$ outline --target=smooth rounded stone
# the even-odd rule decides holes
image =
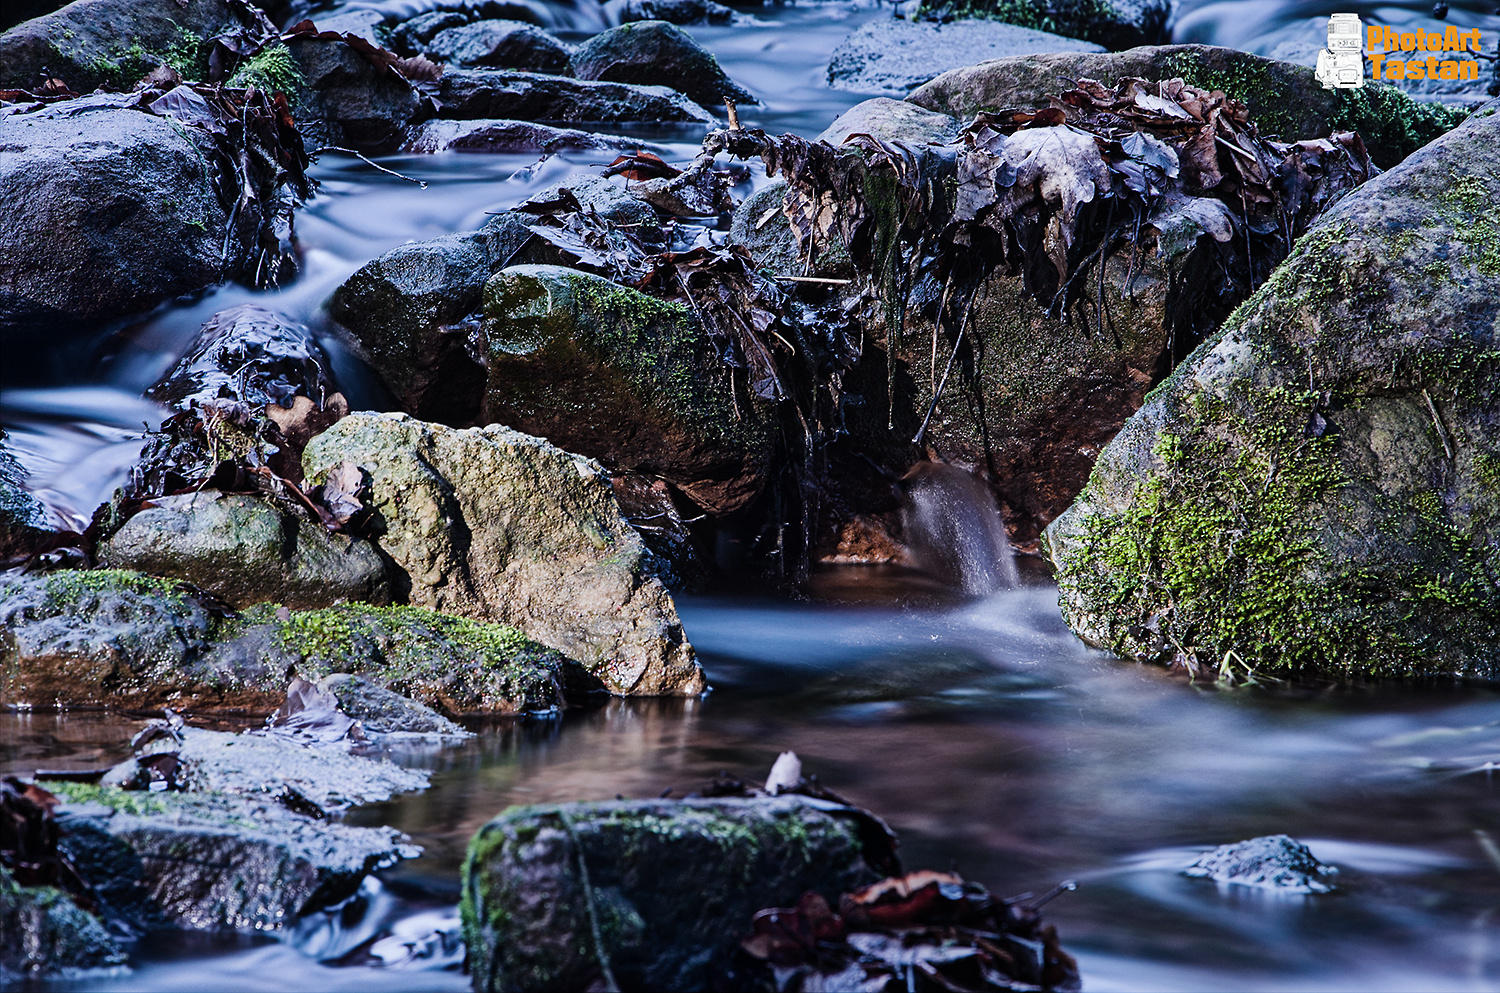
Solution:
[[[464,868],[462,913],[475,991],[584,989],[599,981],[605,962],[622,989],[690,990],[719,988],[754,914],[762,908],[793,905],[809,889],[832,899],[895,871],[892,839],[882,822],[865,811],[799,796],[771,798],[620,801],[511,808],[483,826],[471,842]]]
[[[0,428],[0,563],[8,563],[27,558],[36,552],[46,550],[55,539],[57,528],[46,508],[24,488],[25,470],[10,452],[6,443],[7,434]]]
[[[615,470],[640,472],[665,479],[711,514],[729,514],[748,505],[761,493],[774,450],[775,418],[759,404],[734,405],[728,372],[707,332],[686,306],[657,299],[591,274],[556,266],[515,266],[494,275],[484,290],[488,377],[483,418],[546,437],[560,446],[596,458]]]
[[[721,107],[727,99],[737,104],[759,103],[755,96],[728,78],[715,57],[680,29],[664,21],[643,21],[622,25],[601,33],[578,47],[573,54],[571,62],[574,74],[581,79],[636,84],[665,85],[686,95],[691,100],[705,107]]]
[[[382,604],[390,602],[389,585],[380,555],[370,541],[330,532],[308,514],[294,512],[257,497],[225,494],[207,489],[196,493],[154,498],[97,548],[100,565],[185,580],[240,609],[261,602],[277,602],[293,608],[317,608],[349,601]]]
[[[67,893],[50,886],[20,886],[6,866],[0,864],[0,981],[18,983],[28,979],[71,978],[86,970],[115,970],[125,965],[128,955],[96,916],[78,907]]]
[[[140,931],[166,926],[206,930],[279,930],[301,915],[354,895],[364,877],[419,852],[400,832],[385,827],[356,827],[293,813],[276,796],[252,797],[227,794],[129,791],[74,783],[43,784],[64,801],[53,809],[62,832],[60,849],[92,884],[109,911]]]
[[[647,151],[665,157],[672,153],[662,147],[628,137],[554,127],[527,121],[483,119],[466,121],[438,119],[425,122],[410,132],[401,150],[408,153],[435,153],[445,151],[488,153],[537,152],[550,155],[561,151],[598,149],[625,152]]]
[[[347,146],[367,150],[395,149],[403,138],[407,127],[429,116],[423,95],[406,82],[387,71],[379,70],[341,39],[332,40],[309,36],[289,38],[285,44],[302,77],[291,98],[298,128],[310,150],[331,146]]]
[[[1061,52],[1105,52],[1104,47],[1088,42],[992,20],[959,20],[943,24],[893,19],[870,21],[840,42],[833,52],[827,71],[830,88],[847,91],[881,93],[900,96],[950,70],[1002,57]]]
[[[609,0],[604,5],[605,15],[620,24],[656,20],[681,25],[727,24],[735,19],[735,10],[711,0]]]
[[[434,10],[413,17],[390,29],[389,42],[394,49],[408,56],[415,55],[423,51],[426,44],[440,32],[469,24],[471,19],[468,11],[446,10]]]
[[[572,177],[551,186],[531,197],[529,203],[546,203],[556,200],[565,191],[577,201],[581,210],[588,213],[595,213],[611,224],[639,229],[656,229],[660,223],[657,213],[649,204],[633,195],[627,182],[610,177],[585,175]]]
[[[442,117],[463,119],[500,118],[569,122],[615,122],[636,121],[716,124],[712,114],[682,94],[665,86],[604,82],[508,70],[457,70],[444,73],[441,86]]]
[[[371,473],[371,500],[386,528],[379,544],[394,564],[396,592],[410,603],[478,620],[511,625],[579,661],[614,694],[691,695],[704,691],[704,679],[671,600],[638,533],[622,518],[607,477],[597,463],[503,426],[458,430],[415,420],[405,414],[354,414],[312,440],[303,456],[308,478],[316,480],[347,460]]]
[[[961,126],[958,120],[950,116],[925,110],[910,103],[885,97],[876,97],[858,104],[840,116],[817,137],[837,147],[854,134],[868,134],[885,142],[904,142],[915,145],[928,144],[947,144],[956,138]]]
[[[0,171],[0,267],[0,321],[8,349],[18,347],[22,335],[51,334],[82,322],[94,322],[144,312],[162,301],[219,282],[224,276],[225,215],[213,188],[212,149],[206,136],[167,119],[132,110],[90,104],[86,98],[4,118],[5,168]]]
[[[428,707],[360,677],[345,673],[334,673],[317,680],[317,687],[332,693],[338,701],[339,710],[358,721],[365,732],[381,735],[437,735],[457,737],[471,737],[472,733]]]
[[[465,320],[481,306],[483,287],[493,273],[507,264],[532,234],[526,227],[535,219],[518,213],[497,215],[481,230],[398,246],[361,267],[335,291],[328,305],[329,315],[348,331],[404,410],[421,418],[451,424],[471,424],[478,415],[484,386],[483,349],[477,338],[477,326]]]
[[[1015,56],[948,71],[913,91],[907,99],[921,107],[968,120],[977,113],[1015,107],[1046,107],[1052,98],[1074,87],[1079,79],[1092,79],[1111,87],[1128,77],[1162,80],[1180,77],[1194,86],[1221,91],[1245,104],[1264,136],[1277,135],[1284,141],[1323,138],[1336,131],[1358,131],[1376,164],[1386,169],[1462,121],[1465,113],[1433,104],[1419,104],[1390,86],[1370,84],[1360,89],[1323,89],[1311,67],[1282,62],[1228,48],[1200,45],[1147,46],[1110,54],[1062,53]]]
[[[146,397],[179,410],[220,400],[232,400],[260,407],[270,404],[290,406],[295,395],[321,401],[334,391],[332,369],[326,354],[307,327],[255,304],[240,304],[217,313],[203,325],[193,343],[175,365],[147,390]]]
[[[473,23],[447,28],[439,32],[422,48],[429,58],[447,64],[466,67],[479,66],[516,69],[570,76],[569,48],[539,28],[522,22],[502,20],[482,20]]]
[[[172,0],[76,0],[58,10],[23,23],[0,35],[0,88],[30,89],[41,81],[43,71],[66,82],[76,92],[87,93],[101,86],[127,92],[136,81],[166,61],[186,76],[197,78],[198,42],[254,22],[247,13],[226,0],[196,0],[185,4]]]
[[[1259,887],[1291,893],[1329,893],[1336,887],[1320,878],[1337,874],[1337,869],[1319,862],[1305,845],[1285,835],[1259,837],[1219,847],[1201,856],[1183,870],[1183,874],[1190,877],[1210,879],[1218,883]]]
[[[580,700],[600,687],[581,667],[510,627],[480,623],[419,608],[348,605],[295,612],[274,604],[260,604],[237,616],[226,616],[222,606],[173,581],[120,570],[87,570],[34,575],[2,574],[0,584],[0,702],[15,706],[72,706],[268,713],[281,705],[292,672],[311,680],[335,672],[353,673],[449,715],[552,711],[564,706],[566,693]]]
[[[1347,195],[1324,214],[1267,282],[1182,364],[1101,454],[1088,487],[1046,533],[1066,622],[1086,641],[1128,657],[1182,663],[1201,672],[1280,671],[1325,677],[1459,675],[1500,678],[1500,387],[1500,231],[1493,206],[1500,201],[1500,114],[1471,120]]]

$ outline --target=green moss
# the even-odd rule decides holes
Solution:
[[[1110,47],[1140,43],[1149,39],[1137,36],[1141,33],[1122,24],[1119,13],[1107,0],[1066,0],[1044,3],[1033,0],[924,0],[918,11],[919,16],[930,19],[989,19],[1069,37],[1090,41]]]
[[[1452,225],[1456,239],[1465,246],[1468,264],[1481,275],[1492,278],[1500,277],[1500,222],[1497,218],[1496,204],[1490,186],[1476,175],[1456,176],[1439,197],[1439,213]]]
[[[147,596],[159,596],[171,598],[176,605],[186,598],[177,581],[158,578],[127,570],[105,569],[69,570],[52,573],[46,580],[46,590],[49,597],[59,608],[72,608],[101,594],[118,591]]]
[[[1436,103],[1419,103],[1396,87],[1385,84],[1370,83],[1360,89],[1337,89],[1335,109],[1328,122],[1333,131],[1357,131],[1368,143],[1377,141],[1395,148],[1404,157],[1462,123],[1468,115],[1466,111]]]
[[[48,781],[46,785],[47,790],[73,803],[91,803],[100,804],[122,813],[140,816],[160,815],[174,809],[174,804],[160,794],[144,791],[128,791],[117,788],[72,782],[54,782]]]
[[[227,84],[232,87],[254,87],[271,93],[294,94],[305,86],[305,77],[300,67],[284,44],[277,42],[266,46],[241,65]]]

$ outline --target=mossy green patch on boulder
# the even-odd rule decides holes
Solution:
[[[881,877],[890,869],[891,840],[882,823],[859,809],[796,796],[774,798],[626,801],[512,808],[485,825],[471,841],[464,869],[462,912],[476,991],[585,989],[609,972],[623,989],[689,990],[717,988],[754,913],[766,907],[791,905],[809,889],[830,899]]]
[[[1361,89],[1323,89],[1311,68],[1225,48],[1201,45],[1143,46],[1114,54],[1060,53],[1010,57],[950,71],[915,90],[907,99],[919,106],[963,118],[1011,107],[1046,107],[1049,99],[1075,86],[1078,79],[1093,79],[1112,87],[1128,76],[1160,80],[1182,77],[1189,84],[1222,92],[1244,103],[1264,135],[1278,135],[1286,141],[1325,137],[1336,131],[1357,130],[1377,165],[1387,169],[1462,121],[1465,111],[1416,102],[1393,87],[1372,83]]]
[[[1500,494],[1493,471],[1500,456],[1500,226],[1493,206],[1500,201],[1500,117],[1473,118],[1337,203],[1260,290],[1161,387],[1102,454],[1085,493],[1046,533],[1068,622],[1085,640],[1129,657],[1171,661],[1214,673],[1224,668],[1339,676],[1500,675]]]

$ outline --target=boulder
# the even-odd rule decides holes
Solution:
[[[316,481],[347,460],[369,471],[382,549],[391,559],[396,595],[414,604],[486,622],[510,624],[584,664],[613,694],[697,694],[705,682],[671,601],[638,534],[621,517],[606,474],[591,461],[505,427],[454,429],[415,420],[403,414],[354,414],[311,441],[303,457],[308,477]]]
[[[1500,200],[1500,115],[1477,116],[1337,202],[1257,292],[1167,380],[1102,453],[1085,492],[1046,532],[1067,623],[1086,641],[1128,657],[1176,662],[1210,674],[1273,671],[1335,676],[1456,674],[1500,678],[1500,371],[1500,232],[1493,205]]]
[[[7,633],[0,646],[0,703],[17,706],[104,706],[145,710],[168,706],[190,710],[265,713],[281,704],[291,672],[312,680],[334,672],[352,673],[453,716],[469,713],[513,713],[555,710],[565,703],[564,692],[584,696],[599,686],[574,664],[510,627],[480,623],[417,608],[352,605],[297,611],[266,603],[229,617],[222,604],[177,582],[120,570],[88,570],[22,576],[11,574],[0,579],[0,623]]]
[[[449,27],[436,33],[423,47],[424,53],[432,60],[453,66],[507,68],[570,76],[569,49],[552,36],[532,25],[516,21],[498,20],[482,20],[473,23]]]
[[[403,409],[425,420],[461,425],[473,423],[479,413],[485,379],[483,348],[476,322],[465,321],[480,308],[484,285],[493,273],[506,265],[531,235],[526,225],[535,219],[518,213],[497,215],[482,230],[398,246],[360,268],[336,290],[329,302],[329,315],[347,329]]]
[[[914,145],[947,144],[957,137],[960,129],[960,122],[951,116],[925,110],[911,103],[886,97],[875,97],[859,104],[842,114],[818,136],[818,140],[837,146],[845,142],[853,134],[868,134],[885,142],[903,142]]]
[[[334,392],[332,369],[325,352],[305,325],[289,321],[282,315],[253,304],[240,304],[215,314],[203,326],[179,361],[146,391],[147,398],[179,410],[226,400],[261,408],[271,403],[289,408],[298,394],[322,403]]]
[[[1285,835],[1259,837],[1223,846],[1205,853],[1183,870],[1183,874],[1190,877],[1210,879],[1217,883],[1249,886],[1295,893],[1329,893],[1336,887],[1320,878],[1337,874],[1337,869],[1319,862],[1305,845]]]
[[[992,20],[961,20],[944,23],[885,19],[871,21],[845,38],[834,50],[828,68],[828,83],[833,89],[860,92],[883,93],[900,97],[947,71],[997,58],[1045,53],[1106,51],[1101,45]]]
[[[217,35],[255,22],[250,5],[237,5],[227,0],[194,0],[185,4],[172,0],[76,0],[57,10],[18,25],[0,36],[0,88],[30,89],[41,81],[43,73],[63,80],[78,93],[87,93],[101,86],[126,91],[139,79],[165,62],[190,78],[201,78],[206,67],[207,47],[200,43]]]
[[[743,508],[761,492],[774,447],[775,419],[758,405],[737,409],[726,367],[701,323],[683,305],[665,302],[591,274],[553,266],[516,266],[496,274],[486,286],[484,307],[488,373],[483,418],[547,437],[563,448],[597,458],[613,469],[648,473],[669,481],[705,510],[720,516]]]
[[[1112,87],[1127,76],[1158,80],[1177,78],[1206,89],[1219,90],[1245,104],[1264,135],[1278,135],[1285,141],[1327,137],[1331,132],[1358,131],[1376,164],[1386,169],[1462,121],[1465,112],[1433,104],[1418,104],[1391,86],[1370,84],[1360,89],[1325,89],[1316,81],[1313,68],[1274,60],[1233,49],[1200,45],[1144,46],[1117,53],[1062,53],[1012,56],[948,71],[913,91],[907,99],[921,107],[966,119],[980,112],[1016,107],[1046,107],[1049,100],[1086,77]]]
[[[5,431],[0,428],[0,562],[12,562],[50,548],[56,534],[56,527],[44,506],[22,486],[26,471],[8,450]]]
[[[378,69],[342,39],[305,36],[288,38],[286,46],[301,78],[293,93],[289,93],[298,126],[309,149],[331,146],[344,146],[368,150],[384,150],[398,147],[407,127],[430,115],[423,95],[390,71]]]
[[[666,86],[642,85],[574,79],[512,70],[460,70],[445,72],[441,86],[442,117],[464,119],[487,118],[513,118],[538,121],[593,122],[716,123],[713,116],[693,101]]]
[[[298,514],[259,497],[225,494],[207,488],[196,493],[154,498],[97,548],[96,558],[105,567],[134,570],[187,581],[239,609],[263,602],[277,602],[292,608],[316,608],[344,602],[388,603],[390,599],[384,564],[374,546],[362,539],[331,533],[308,513]]]
[[[0,171],[0,198],[7,206],[0,214],[0,326],[5,326],[6,350],[22,346],[21,337],[144,312],[167,299],[217,283],[227,275],[224,254],[227,216],[214,190],[213,146],[205,133],[165,118],[115,106],[106,98],[62,101],[37,111],[5,116],[5,168]]]
[[[5,866],[0,864],[0,981],[21,983],[28,979],[68,977],[85,970],[116,969],[125,965],[127,956],[120,944],[94,915],[80,908],[68,894],[52,886],[21,886]]]
[[[486,119],[464,121],[437,119],[424,122],[410,131],[401,151],[409,153],[435,153],[449,150],[466,152],[497,153],[537,152],[549,155],[568,150],[609,150],[621,152],[649,151],[662,157],[673,154],[658,146],[629,137],[596,133],[573,129],[552,127],[527,121]]]
[[[389,43],[393,49],[407,56],[412,56],[421,53],[429,41],[442,31],[470,24],[470,10],[434,10],[414,16],[389,30]]]
[[[428,707],[360,677],[345,673],[333,673],[319,679],[316,685],[321,689],[334,694],[341,712],[356,720],[366,734],[383,735],[438,735],[452,737],[472,737],[470,732]]]
[[[739,104],[759,103],[754,96],[726,76],[715,57],[680,29],[664,21],[643,21],[620,26],[601,33],[578,47],[571,60],[574,75],[581,79],[633,84],[665,85],[686,95],[691,100],[705,107],[721,107],[726,100]]]
[[[626,801],[513,808],[486,824],[472,839],[464,868],[462,913],[476,991],[582,989],[601,982],[619,989],[687,990],[739,987],[723,984],[753,915],[762,908],[793,905],[809,889],[831,898],[882,877],[894,862],[891,836],[871,814],[830,802],[795,795],[772,798]]]
[[[1165,41],[1170,35],[1167,25],[1172,13],[1172,4],[1167,0],[1046,0],[939,0],[919,5],[917,13],[928,20],[947,21],[953,18],[986,18],[1096,43],[1113,51]]]
[[[711,0],[609,0],[604,4],[606,15],[621,24],[656,20],[678,25],[730,24],[736,15],[733,9]]]

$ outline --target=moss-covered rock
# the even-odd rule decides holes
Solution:
[[[398,599],[484,622],[508,624],[582,662],[612,693],[693,694],[703,690],[703,674],[685,637],[674,606],[638,533],[622,518],[607,475],[591,461],[504,426],[454,430],[398,414],[354,414],[312,440],[303,456],[308,478],[317,481],[346,460],[361,466],[371,474],[371,498],[384,532],[378,542],[396,567],[393,581]]]
[[[1475,117],[1337,203],[1263,287],[1156,392],[1101,456],[1085,493],[1047,533],[1067,622],[1087,641],[1130,657],[1182,662],[1214,673],[1222,667],[1339,675],[1403,676],[1449,673],[1500,678],[1500,302],[1500,166],[1495,158],[1500,116]]]
[[[828,802],[786,795],[778,798],[587,803],[514,808],[493,819],[472,839],[464,869],[462,913],[476,991],[585,989],[609,973],[622,989],[687,990],[719,988],[737,945],[757,909],[790,905],[810,889],[830,899],[886,874],[891,842],[882,825],[867,813]]]
[[[626,469],[665,478],[704,509],[727,515],[745,506],[760,493],[773,452],[775,419],[758,405],[736,405],[729,372],[700,321],[683,305],[662,301],[594,275],[556,266],[516,266],[496,274],[486,286],[484,306],[489,372],[483,418],[543,436],[563,448],[598,459],[612,469]]]
[[[235,710],[266,714],[281,703],[292,672],[311,680],[335,672],[351,672],[449,714],[545,710],[563,706],[565,688],[586,693],[590,683],[558,653],[526,638],[515,629],[409,607],[340,606],[300,612],[264,603],[240,615],[225,616],[221,606],[177,582],[127,571],[102,569],[23,576],[9,574],[0,581],[0,623],[6,631],[0,649],[0,702],[13,705]]]
[[[581,79],[634,84],[661,85],[673,88],[704,107],[720,107],[727,100],[740,104],[758,103],[754,95],[727,77],[715,57],[679,28],[663,20],[648,20],[624,24],[603,32],[578,47],[571,57],[572,73]]]
[[[1145,46],[1118,53],[1058,53],[1001,58],[948,72],[912,92],[908,99],[919,106],[963,118],[1009,107],[1045,107],[1050,98],[1074,86],[1078,79],[1089,78],[1113,87],[1126,76],[1160,80],[1180,77],[1192,85],[1222,92],[1245,103],[1263,134],[1275,134],[1288,141],[1324,137],[1334,131],[1358,131],[1376,164],[1386,169],[1464,120],[1465,112],[1435,104],[1418,104],[1394,87],[1373,83],[1361,89],[1325,89],[1316,81],[1313,69],[1227,48],[1199,45]]]
[[[69,895],[51,886],[25,887],[18,884],[9,870],[0,864],[0,981],[39,978],[72,977],[85,970],[114,969],[124,965],[127,956],[120,944],[95,916],[77,906]]]
[[[347,601],[387,604],[390,599],[384,564],[371,542],[341,534],[331,534],[308,514],[296,514],[263,498],[204,490],[193,494],[155,498],[150,506],[134,515],[98,548],[97,557],[101,565],[185,580],[240,609],[260,602],[278,602],[294,608],[323,607]]]

